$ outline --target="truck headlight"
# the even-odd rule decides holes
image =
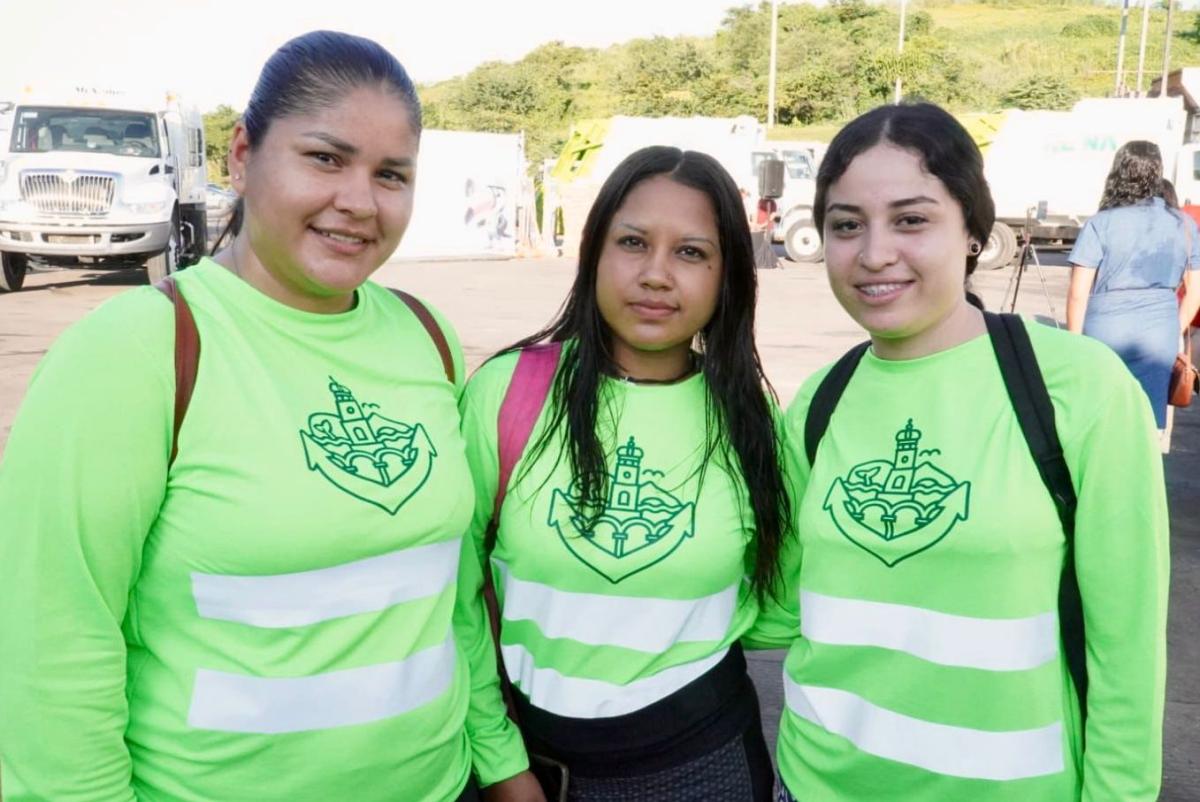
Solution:
[[[126,207],[135,214],[159,214],[164,215],[168,213],[172,204],[171,200],[142,203],[127,203]]]

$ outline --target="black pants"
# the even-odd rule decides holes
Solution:
[[[481,797],[475,779],[471,777],[460,795],[455,802],[480,802]]]

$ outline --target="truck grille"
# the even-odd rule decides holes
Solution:
[[[21,173],[21,198],[41,212],[85,216],[103,215],[110,210],[115,194],[115,175],[57,170],[38,172],[29,171]]]

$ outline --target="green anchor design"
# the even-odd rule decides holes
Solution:
[[[360,403],[349,389],[330,377],[329,388],[334,397],[337,413],[315,413],[309,416],[307,430],[300,431],[307,467],[350,495],[377,506],[393,515],[423,486],[430,474],[437,452],[423,426],[406,424],[373,412],[377,405]]]
[[[907,425],[896,435],[896,449],[893,461],[875,460],[855,466],[846,476],[835,479],[828,492],[823,506],[840,532],[850,541],[891,567],[932,547],[946,537],[958,523],[969,518],[970,482],[959,482],[927,461],[921,461],[920,456],[941,453],[936,450],[921,452],[918,447],[922,434],[909,418]]]
[[[555,528],[564,544],[576,558],[614,584],[667,558],[694,534],[694,502],[683,503],[648,477],[660,473],[642,470],[641,463],[644,452],[630,435],[625,446],[617,448],[617,464],[611,477],[607,503],[604,511],[590,523],[580,510],[578,492],[553,491],[547,523]]]

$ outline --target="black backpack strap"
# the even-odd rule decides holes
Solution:
[[[827,429],[833,412],[857,367],[870,345],[868,341],[859,344],[843,355],[834,365],[822,380],[814,394],[806,415],[805,426],[805,449],[809,465],[813,465],[819,444]]]
[[[1054,409],[1025,325],[1017,315],[985,313],[985,322],[1014,411],[1040,476],[1055,504],[1065,537],[1066,551],[1059,595],[1059,618],[1065,659],[1079,696],[1081,716],[1086,717],[1087,674],[1082,604],[1074,562],[1074,543],[1077,496],[1057,432]]]
[[[172,276],[166,276],[153,286],[171,301],[174,309],[174,349],[175,391],[173,429],[168,469],[177,457],[179,433],[195,387],[200,353],[200,338],[192,313],[184,295],[180,292]]]

